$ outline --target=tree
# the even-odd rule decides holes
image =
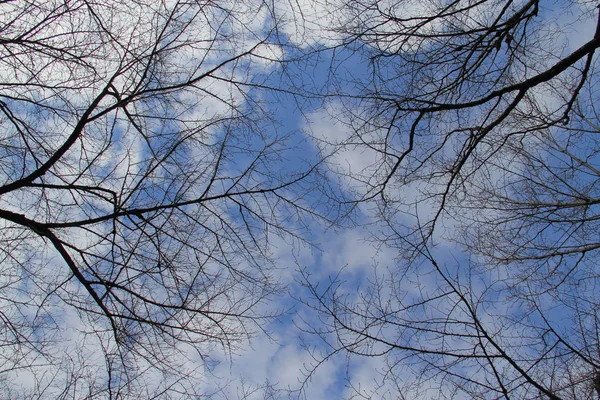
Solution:
[[[345,47],[362,56],[370,68],[368,79],[351,81],[356,91],[337,91],[344,112],[338,119],[350,128],[350,136],[334,148],[363,147],[377,160],[368,168],[345,176],[356,184],[356,204],[368,202],[377,206],[374,217],[386,222],[386,228],[374,231],[375,241],[397,248],[398,260],[356,293],[349,293],[342,274],[326,285],[312,281],[308,271],[301,278],[311,296],[304,301],[321,316],[324,326],[305,328],[323,337],[331,351],[316,356],[318,363],[342,351],[361,357],[383,357],[382,392],[357,394],[413,398],[599,398],[600,345],[598,243],[599,123],[597,109],[598,62],[594,52],[600,45],[600,27],[595,3],[521,1],[380,2],[367,0],[342,3],[334,30]],[[569,46],[568,33],[586,26],[595,27],[581,45]],[[320,140],[325,150],[334,144]],[[336,88],[348,86],[334,81]]]
[[[0,364],[2,391],[16,398],[101,398],[195,396],[206,394],[202,381],[212,345],[232,351],[268,318],[263,302],[281,288],[273,275],[268,236],[277,235],[300,241],[301,219],[316,217],[319,162],[305,161],[298,156],[302,143],[292,135],[278,132],[268,95],[270,76],[283,53],[270,8],[263,2],[184,1],[1,1],[0,45],[1,203],[1,247]]]

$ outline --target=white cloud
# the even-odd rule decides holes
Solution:
[[[335,32],[332,28],[338,26],[338,16],[336,13],[343,3],[338,0],[291,0],[287,1],[276,2],[275,7],[275,15],[282,30],[289,38],[292,42],[302,47],[307,47],[332,46],[338,44],[342,36]]]

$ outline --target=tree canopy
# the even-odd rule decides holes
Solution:
[[[380,270],[357,294],[349,294],[342,275],[325,286],[312,281],[308,272],[302,277],[312,296],[307,302],[325,321],[326,328],[309,329],[334,345],[328,356],[342,350],[363,357],[383,357],[386,361],[381,372],[382,386],[390,387],[407,398],[547,398],[594,399],[600,396],[598,269],[597,197],[598,177],[597,49],[600,45],[600,30],[595,3],[521,1],[344,2],[336,31],[351,49],[369,62],[370,74],[354,81],[357,91],[339,91],[342,112],[339,118],[350,134],[334,146],[367,148],[374,160],[366,170],[341,173],[356,184],[356,201],[375,205],[374,218],[386,224],[374,230],[374,241],[397,249],[396,260]],[[590,35],[575,38],[568,33],[586,24]]]
[[[313,358],[297,375],[298,387],[271,385],[237,393],[240,398],[308,397],[307,387],[324,366],[341,355],[346,356],[346,387],[333,396],[375,398],[507,398],[594,399],[600,398],[600,287],[598,219],[600,200],[600,117],[597,106],[600,17],[596,3],[583,1],[495,0],[346,0],[305,2],[220,1],[170,1],[0,0],[0,241],[0,390],[10,398],[153,398],[230,397],[226,382],[207,385],[214,351],[225,351],[232,361],[255,335],[269,336],[268,324],[281,315]],[[357,225],[376,250],[393,256],[363,264],[359,278],[342,265],[324,265],[331,238]],[[376,384],[363,386],[353,364],[362,359],[378,360]],[[284,247],[294,256],[283,260]]]

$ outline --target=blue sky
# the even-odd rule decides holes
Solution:
[[[314,207],[326,217],[335,218],[348,204],[338,207],[326,202],[320,189],[335,197],[348,199],[365,193],[365,183],[361,178],[375,173],[384,163],[380,154],[367,146],[344,143],[354,133],[348,124],[344,107],[354,107],[360,114],[360,105],[333,96],[319,97],[322,93],[353,94],[358,88],[355,84],[371,73],[369,59],[342,47],[326,50],[339,44],[342,37],[326,29],[343,17],[331,13],[337,3],[307,1],[279,2],[273,6],[281,18],[279,41],[291,45],[262,44],[248,57],[217,72],[213,78],[200,81],[193,91],[181,93],[173,100],[185,105],[182,119],[214,115],[219,117],[257,112],[256,131],[242,131],[226,161],[213,190],[218,194],[234,182],[251,187],[304,171],[319,163],[322,154],[329,156],[319,169],[325,176],[313,177],[283,193],[294,197],[299,191],[307,194],[297,201]],[[390,234],[390,227],[377,222],[378,203],[359,203],[348,218],[335,227],[323,219],[293,213],[283,207],[272,214],[297,236],[268,231],[268,245],[257,250],[269,252],[274,263],[265,268],[286,290],[260,304],[257,311],[281,315],[256,331],[251,341],[242,341],[234,350],[214,344],[203,346],[197,355],[189,348],[189,363],[181,365],[199,376],[199,393],[215,393],[214,398],[263,399],[273,389],[275,398],[340,399],[359,395],[376,399],[399,398],[394,382],[383,375],[390,360],[402,360],[403,354],[397,351],[388,358],[350,356],[342,352],[328,356],[332,350],[325,341],[308,331],[324,326],[318,315],[303,303],[315,301],[302,282],[306,276],[319,292],[334,281],[339,282],[338,293],[351,301],[359,299],[372,282],[382,282],[399,272],[403,254],[398,241],[382,242],[376,238]],[[272,27],[271,15],[265,10],[256,12],[259,2],[243,5],[255,9],[246,20],[238,21],[220,33],[238,33],[236,41],[222,43],[223,48],[175,52],[177,73],[169,78],[185,75],[198,54],[203,54],[202,68],[209,69],[231,54],[253,47],[264,32]],[[125,137],[136,129],[122,131],[117,124],[113,145],[99,159],[100,171],[126,187],[126,174],[142,168],[150,150],[142,139]],[[99,355],[96,346],[106,338],[102,332],[95,338],[84,334],[85,320],[73,310],[63,310],[58,302],[47,307],[67,327],[65,337],[54,350],[73,354],[78,363],[90,362],[90,369],[102,376],[90,360]],[[433,238],[437,245],[433,253],[446,272],[464,283],[472,277],[471,258],[463,253],[453,237],[460,234],[455,219],[443,217]],[[593,19],[577,21],[577,7],[573,6],[574,14],[555,19],[551,9],[546,9],[551,28],[566,28],[556,39],[568,53],[591,38],[596,27]],[[199,181],[208,180],[203,174],[216,162],[209,157],[211,147],[228,134],[227,127],[241,129],[237,123],[212,125],[207,116],[203,147],[185,149]],[[437,290],[442,281],[430,264],[422,263],[414,282],[408,278],[400,282],[408,298]],[[274,156],[251,176],[240,176],[256,154],[274,138],[286,138],[286,146],[272,146]],[[389,190],[390,198],[403,200],[407,204],[422,197],[426,185],[394,183]],[[28,212],[32,217],[45,214],[43,207],[23,207],[29,193],[3,197],[3,208]],[[214,206],[216,210],[230,216],[235,226],[241,227],[247,222],[261,224],[249,214],[238,213],[237,202]],[[283,88],[290,91],[307,91],[316,95],[298,96],[283,92],[277,93],[258,87],[241,89],[215,76]],[[29,277],[24,273],[18,288],[19,296],[27,297],[35,279],[47,279],[32,272]],[[485,272],[471,282],[474,295],[488,292]],[[391,219],[398,226],[415,223],[414,216],[399,210]],[[433,210],[432,202],[422,201],[408,212],[418,211],[420,217],[430,217]],[[26,386],[33,382],[30,372],[12,371],[10,377]],[[401,378],[411,379],[411,367],[400,361],[395,370]],[[83,103],[94,94],[94,87],[83,88],[74,99]],[[136,200],[141,204],[152,199],[159,191],[148,190]],[[68,274],[64,265],[57,264],[57,270],[45,271],[49,282],[57,272]],[[56,253],[39,255],[38,263],[56,262]],[[56,365],[40,366],[40,374],[51,374]],[[376,129],[365,137],[375,141],[384,133]],[[101,65],[109,72],[115,60],[103,59]],[[63,288],[80,293],[74,282],[66,282]],[[211,28],[201,25],[197,33],[211,36]],[[264,122],[258,106],[277,123]],[[82,145],[74,154],[74,159],[89,150]],[[245,259],[232,256],[245,272]],[[158,173],[148,180],[158,182],[165,176]],[[551,314],[560,323],[562,309]],[[132,217],[127,223],[131,228],[140,222]],[[506,312],[520,313],[520,303]],[[393,295],[392,285],[385,287],[384,294]],[[73,238],[76,243],[86,243],[87,237]],[[124,20],[120,22],[124,31],[131,29]],[[197,100],[194,93],[210,93]],[[422,398],[430,398],[426,388],[421,394]],[[265,205],[258,200],[252,205],[258,208]],[[128,118],[118,115],[125,127]],[[176,194],[181,186],[168,187]],[[244,295],[236,292],[240,302],[244,302]],[[201,216],[210,222],[210,212]],[[57,77],[68,72],[54,71]],[[218,13],[205,18],[221,18]],[[419,3],[411,5],[418,11]]]
[[[257,386],[262,382],[268,382],[282,388],[302,388],[301,394],[309,399],[350,397],[353,392],[349,385],[351,381],[355,391],[374,398],[398,398],[389,381],[382,384],[380,372],[385,370],[384,358],[369,358],[353,357],[349,360],[342,354],[335,355],[319,366],[305,383],[306,366],[314,366],[315,362],[306,351],[306,342],[315,351],[328,351],[324,343],[298,331],[295,325],[311,324],[312,315],[301,305],[297,305],[290,316],[283,318],[270,326],[274,341],[262,336],[253,341],[251,347],[229,363],[224,363],[215,370],[229,376],[241,376],[246,384],[252,380]],[[284,245],[278,247],[278,264],[292,266],[284,268],[283,276],[294,296],[306,299],[307,293],[293,280],[298,278],[297,268],[302,268],[310,274],[314,282],[320,282],[321,288],[340,273],[344,292],[352,296],[357,295],[357,289],[375,276],[386,277],[398,261],[397,250],[384,246],[375,248],[372,238],[381,228],[375,226],[355,227],[333,230],[314,224],[310,236],[316,247],[303,247],[291,249]],[[335,109],[340,105],[334,101],[325,104],[318,103],[316,107],[303,115],[283,113],[283,120],[290,129],[308,130],[315,138],[325,138],[329,141],[342,140],[349,134],[348,128],[331,117],[343,115]],[[444,241],[443,236],[453,236],[453,221],[446,221],[438,239],[437,260],[442,263],[451,271],[456,268],[455,274],[465,274],[464,279],[468,279],[470,262],[457,245]],[[563,23],[566,34],[557,38],[559,42],[567,43],[565,55],[593,37],[594,20],[574,23],[576,14],[563,16],[557,23]],[[334,157],[336,165],[344,171],[362,171],[377,161],[377,155],[364,148],[349,148]],[[368,71],[368,65],[350,54],[347,63],[340,63],[338,74],[357,78]],[[305,71],[319,81],[328,73],[330,52],[324,52],[316,66]],[[373,211],[370,205],[363,205],[358,210],[357,220],[361,223],[368,223]],[[482,282],[472,282],[476,290],[484,290],[486,283],[482,274]],[[358,183],[342,179],[342,183],[360,189]],[[557,321],[561,321],[561,311],[557,309],[553,315]],[[336,55],[339,60],[346,58],[341,49]],[[515,306],[510,312],[519,313],[519,307]],[[543,10],[551,16],[553,12],[550,8]],[[281,110],[287,110],[285,103],[281,103]],[[353,91],[352,86],[341,90]],[[410,198],[410,193],[399,193]]]

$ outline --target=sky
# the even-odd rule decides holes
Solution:
[[[385,371],[384,358],[353,358],[349,360],[342,354],[337,354],[320,365],[309,376],[307,371],[317,364],[307,351],[307,346],[318,352],[324,344],[297,330],[297,325],[310,324],[311,316],[300,304],[293,308],[291,315],[269,325],[272,338],[262,336],[252,341],[251,346],[233,359],[218,366],[215,370],[216,376],[241,377],[245,385],[258,387],[263,383],[276,384],[278,388],[287,388],[300,391],[295,393],[298,397],[310,399],[347,398],[359,393],[367,398],[398,398],[394,388],[382,380],[381,372]],[[314,227],[311,238],[319,248],[303,247],[291,250],[284,245],[278,248],[277,258],[280,265],[291,265],[290,269],[284,266],[283,278],[293,296],[306,296],[306,292],[298,284],[298,268],[304,268],[312,274],[316,282],[327,282],[340,273],[348,293],[355,291],[376,274],[385,275],[387,268],[393,268],[397,258],[396,250],[385,247],[375,247],[372,241],[374,227],[366,228],[359,226],[336,230]],[[317,138],[325,138],[330,142],[342,141],[349,136],[348,128],[331,117],[342,113],[335,108],[341,106],[334,101],[307,113],[300,119],[297,115],[283,118],[293,129],[308,130]],[[593,36],[596,22],[592,19],[580,22],[575,14],[563,14],[558,22],[566,33],[555,40],[566,43],[565,54],[578,48]],[[346,172],[363,171],[378,160],[376,153],[364,148],[356,147],[336,154],[331,162]],[[319,43],[319,37],[329,37],[324,43],[330,44],[336,40],[330,33],[321,31],[308,22],[303,43]],[[441,260],[457,261],[463,257],[458,246],[448,243],[441,243]],[[350,57],[347,73],[357,76],[368,71],[368,65]],[[304,2],[300,4],[307,19],[326,10],[317,10]],[[327,72],[327,55],[321,64],[317,65],[312,71],[316,79]],[[358,221],[367,222],[372,213],[368,206],[361,206]],[[355,188],[361,185],[346,176],[341,183]],[[552,18],[556,12],[550,7],[544,10]],[[452,224],[449,220],[446,225],[452,235]],[[253,398],[261,398],[262,393],[257,392]],[[341,60],[345,56],[337,54]],[[282,103],[282,109],[288,108]]]
[[[302,283],[304,274],[321,289],[336,279],[344,283],[340,290],[352,300],[369,282],[386,277],[399,261],[398,249],[379,244],[374,238],[387,233],[386,228],[374,223],[376,209],[372,203],[361,203],[354,211],[351,221],[345,221],[339,226],[332,226],[321,220],[294,221],[306,236],[307,242],[274,235],[270,236],[268,250],[275,261],[272,275],[287,289],[261,306],[265,313],[280,312],[280,316],[266,324],[252,339],[233,351],[217,346],[210,347],[199,362],[203,385],[200,392],[215,393],[214,398],[245,399],[282,398],[331,399],[349,398],[356,394],[375,399],[399,398],[392,383],[383,379],[381,373],[386,370],[386,359],[382,357],[349,357],[341,352],[322,359],[331,349],[324,341],[307,331],[320,325],[319,317],[302,302],[310,300],[311,294]],[[318,2],[301,0],[294,2],[274,2],[274,8],[280,19],[279,33],[300,51],[271,44],[259,46],[250,59],[251,67],[227,70],[232,75],[247,73],[268,85],[288,79],[283,85],[300,86],[316,91],[329,90],[332,57],[339,63],[335,72],[350,79],[336,81],[338,90],[351,92],[356,89],[351,81],[368,75],[370,66],[368,60],[340,47],[330,51],[344,38],[326,28],[340,22],[339,15],[333,13],[340,2]],[[335,99],[300,98],[258,89],[248,92],[264,101],[271,116],[278,121],[277,132],[284,135],[290,134],[296,150],[285,154],[288,163],[279,173],[304,168],[322,152],[329,154],[337,144],[344,142],[352,133],[348,125],[343,123],[343,104]],[[346,146],[343,150],[332,153],[326,162],[329,168],[342,173],[339,177],[330,172],[333,187],[344,195],[361,194],[366,190],[356,174],[372,171],[381,160],[377,152],[364,146]],[[224,98],[243,109],[248,106],[244,95],[215,78],[202,87],[213,94],[187,110],[190,115],[223,114]],[[572,14],[559,20],[566,32],[555,40],[566,42],[565,53],[577,48],[593,36],[596,22],[590,19],[571,25],[578,17]],[[240,41],[229,45],[249,48],[257,43],[251,32],[261,32],[272,27],[272,18],[264,6],[261,12],[248,13],[248,20],[240,21]],[[115,173],[124,175],[141,163],[132,149],[143,148],[144,143],[132,143],[104,154],[107,167],[113,159],[129,160],[115,168]],[[457,244],[444,242],[444,237],[455,233],[452,221],[444,221],[437,251],[442,260],[452,263],[464,260]],[[206,66],[217,65],[228,52],[239,49],[224,48],[207,52]],[[406,186],[401,194],[408,202],[419,195],[419,188]],[[177,54],[182,65],[192,64],[196,53]],[[300,61],[280,64],[269,60],[292,60],[303,51],[310,55]],[[91,344],[78,351],[81,358],[93,357],[94,351]],[[420,2],[408,2],[405,13],[419,12]],[[27,382],[31,377],[18,371],[14,376],[17,381]],[[83,88],[79,94],[84,102],[93,88]],[[61,317],[76,324],[82,322],[67,313]],[[258,11],[258,2],[248,2],[245,6]],[[193,102],[190,92],[177,100]],[[240,157],[230,170],[248,161]],[[421,214],[427,214],[428,204],[422,203]],[[117,61],[109,59],[105,65],[107,70]],[[73,342],[81,339],[72,327]],[[205,157],[199,148],[193,157]],[[225,133],[217,130],[210,133],[216,137]],[[121,31],[132,28],[124,22]],[[12,208],[20,199],[10,199]],[[249,140],[258,146],[262,142]],[[21,287],[24,293],[31,289]]]

